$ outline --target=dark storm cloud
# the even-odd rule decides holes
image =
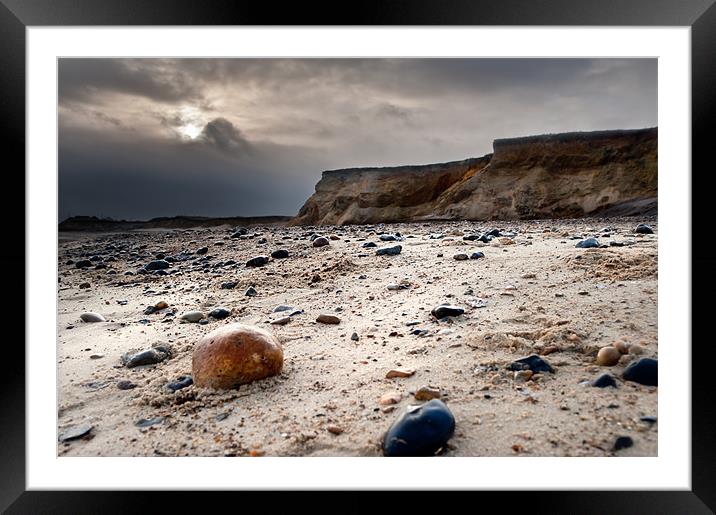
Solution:
[[[149,99],[164,102],[176,102],[201,99],[201,95],[196,83],[189,75],[176,68],[171,61],[156,60],[149,66],[148,60],[136,59],[88,59],[66,58],[60,60],[59,69],[60,69],[58,86],[60,103],[71,101],[87,101],[97,96],[112,92],[145,97]]]
[[[645,127],[657,124],[657,61],[653,59],[61,59],[59,63],[60,215],[89,214],[131,218],[181,214],[216,215],[294,214],[313,190],[322,170],[358,166],[385,166],[454,160],[491,153],[493,139],[553,132]]]
[[[244,138],[239,130],[229,121],[224,118],[216,118],[206,124],[200,135],[202,141],[214,146],[221,151],[230,155],[238,156],[250,151],[251,149],[249,142]]]

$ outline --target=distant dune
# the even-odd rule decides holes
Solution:
[[[210,217],[190,216],[160,217],[145,221],[138,221],[116,220],[91,216],[76,216],[66,219],[58,225],[59,231],[75,231],[106,232],[144,229],[173,228],[210,227],[225,225],[238,226],[284,224],[293,217],[287,216],[232,217],[220,217],[214,218]]]

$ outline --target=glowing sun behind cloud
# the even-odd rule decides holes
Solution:
[[[202,129],[203,128],[199,126],[191,123],[178,128],[179,133],[184,136],[192,140],[196,138],[201,134]]]

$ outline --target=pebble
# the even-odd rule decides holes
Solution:
[[[208,247],[203,247],[198,249],[197,249],[195,253],[199,255],[204,255],[208,253]]]
[[[534,354],[529,356],[516,360],[508,365],[508,370],[530,370],[534,373],[547,372],[554,373],[554,369],[543,359],[537,355]]]
[[[453,415],[445,404],[440,399],[433,399],[426,403],[418,406],[410,406],[391,426],[385,435],[382,444],[382,449],[385,456],[433,456],[444,446],[454,433],[455,427],[455,420]]]
[[[137,386],[136,384],[128,380],[121,380],[117,382],[117,388],[120,390],[128,390],[136,388]]]
[[[650,386],[658,386],[658,361],[651,358],[642,358],[637,361],[630,363],[623,372],[623,376],[624,380],[631,381]]]
[[[453,259],[460,261],[464,260],[468,260],[469,258],[468,254],[464,253],[458,253],[453,256]]]
[[[283,366],[283,350],[281,345],[271,333],[255,326],[233,323],[221,327],[203,336],[195,346],[192,358],[192,377],[197,387],[206,387],[220,389],[232,389],[237,386],[279,374]]]
[[[219,319],[224,319],[228,317],[231,313],[231,311],[227,309],[222,307],[218,307],[209,312],[208,316],[212,318]]]
[[[402,250],[402,246],[400,245],[396,245],[396,246],[381,248],[376,251],[376,255],[380,256],[383,255],[390,255],[392,256],[400,254]]]
[[[258,295],[258,294],[257,290],[253,287],[251,285],[245,292],[245,296],[254,297]]]
[[[269,257],[264,255],[260,255],[252,258],[247,261],[246,264],[247,267],[259,267],[264,265],[268,263],[269,261]]]
[[[400,237],[395,235],[389,234],[383,234],[378,237],[382,241],[400,241],[403,239]]]
[[[247,234],[248,232],[248,230],[247,229],[242,227],[235,230],[235,231],[231,236],[231,238],[238,238]]]
[[[285,325],[289,323],[291,319],[290,316],[286,316],[269,322],[273,325]]]
[[[166,417],[160,416],[148,419],[143,419],[145,418],[139,419],[136,423],[135,421],[135,426],[140,427],[147,427],[158,424],[164,421]]]
[[[124,354],[121,359],[124,365],[128,368],[133,368],[137,366],[156,364],[164,360],[169,356],[169,352],[163,348],[151,348],[132,355],[128,353]]]
[[[92,262],[89,260],[81,260],[75,263],[75,267],[79,269],[84,268],[86,268],[92,266]]]
[[[460,307],[453,305],[445,304],[437,306],[431,311],[432,316],[437,319],[441,319],[447,317],[455,317],[464,314],[464,309]]]
[[[645,351],[643,347],[637,344],[633,344],[629,346],[628,353],[631,355],[640,355],[644,353]]]
[[[335,435],[339,435],[343,433],[345,431],[342,427],[335,425],[328,425],[326,428],[328,432],[329,432]]]
[[[149,271],[160,270],[164,270],[169,268],[170,264],[168,261],[162,259],[156,260],[146,264],[144,269]]]
[[[373,242],[366,242],[362,244],[362,248],[373,248],[377,247],[377,244]]]
[[[340,322],[340,318],[336,316],[328,314],[320,314],[316,319],[317,322],[325,324],[339,324]]]
[[[470,255],[470,259],[477,259],[484,258],[485,256],[485,254],[483,252],[479,251],[477,252],[475,252]]]
[[[283,249],[280,249],[276,250],[271,253],[271,257],[275,259],[284,259],[289,257],[289,253],[287,250]]]
[[[158,310],[166,309],[168,307],[168,303],[164,301],[158,301],[154,306],[155,309]]]
[[[63,442],[81,438],[89,434],[93,428],[93,426],[89,424],[83,424],[70,427],[61,433],[58,438],[60,442]]]
[[[81,283],[79,286],[80,289],[87,289],[91,287],[91,284],[88,282],[83,282],[85,283]]]
[[[628,354],[629,352],[630,344],[627,342],[621,340],[614,342],[614,347],[622,354]]]
[[[273,310],[274,313],[278,312],[287,311],[293,311],[294,309],[294,307],[286,305],[280,305],[276,307]]]
[[[101,314],[93,312],[88,312],[80,315],[80,319],[85,322],[90,323],[104,322],[106,320]]]
[[[359,335],[355,332],[353,332],[351,336],[351,340],[354,341],[358,341],[359,339]]]
[[[89,356],[91,360],[92,359],[100,359],[104,358],[104,355],[102,354],[93,354]]]
[[[627,436],[619,436],[615,441],[613,448],[614,452],[615,451],[631,447],[635,444],[634,443],[632,438]]]
[[[327,238],[323,237],[318,237],[314,239],[312,244],[314,248],[316,248],[326,246],[330,244],[329,240]]]
[[[591,382],[591,386],[600,388],[613,387],[617,388],[617,383],[615,378],[610,374],[605,373],[601,375]]]
[[[153,314],[158,310],[153,306],[149,306],[145,308],[143,312],[144,315],[149,315]]]
[[[606,346],[599,350],[596,358],[596,363],[601,366],[613,366],[617,364],[622,355],[619,350],[614,347],[610,346]]]
[[[635,228],[634,232],[640,234],[653,234],[653,229],[649,226],[645,224],[640,224]]]
[[[589,238],[578,242],[575,246],[577,248],[596,248],[600,247],[600,244],[596,238]]]
[[[441,398],[441,393],[439,389],[429,386],[422,386],[415,392],[414,396],[416,400],[427,401]]]
[[[170,391],[175,392],[179,390],[187,387],[193,384],[193,380],[191,376],[186,375],[178,378],[177,380],[167,384],[166,386]]]
[[[387,372],[386,377],[387,379],[396,378],[404,378],[409,377],[415,374],[415,370],[408,368],[396,368],[391,370]]]
[[[519,370],[514,372],[514,376],[513,377],[516,382],[525,382],[529,380],[533,376],[533,372],[530,370]]]
[[[205,318],[204,312],[199,311],[190,311],[181,315],[180,319],[187,322],[191,323],[195,323]]]
[[[641,418],[640,416],[640,421],[647,422],[645,423],[653,424],[657,422],[657,417],[653,416],[642,416]]]
[[[399,403],[402,399],[402,394],[395,392],[391,392],[385,394],[380,397],[378,401],[380,405],[391,405]]]
[[[221,284],[221,289],[233,289],[238,284],[237,282],[229,281]]]
[[[472,234],[470,234],[463,236],[463,240],[468,241],[472,241],[477,240],[480,238],[480,234],[474,233]]]

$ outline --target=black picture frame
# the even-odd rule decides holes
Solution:
[[[710,127],[715,119],[716,87],[716,0],[451,0],[375,0],[349,4],[321,1],[279,4],[227,0],[0,0],[0,119],[7,132],[3,153],[14,166],[5,169],[6,180],[15,180],[13,198],[24,189],[25,141],[25,28],[29,26],[188,25],[443,25],[687,26],[691,28],[692,54],[692,276],[698,278],[692,289],[692,342],[664,342],[692,350],[692,487],[691,491],[486,492],[479,495],[506,506],[542,513],[712,513],[716,510],[715,406],[710,397],[713,381],[713,345],[710,338],[699,338],[697,329],[707,329],[712,303],[699,300],[697,293],[714,291],[716,259],[707,244],[696,244],[696,237],[708,236],[711,229],[710,147]],[[0,445],[0,508],[8,513],[101,513],[148,512],[150,501],[159,501],[157,492],[107,492],[25,491],[25,354],[17,339],[3,341],[3,366],[0,411],[2,438]],[[15,243],[5,246],[1,259],[4,270],[25,266],[25,227],[17,222],[19,208],[3,202],[3,221],[12,221],[16,234],[5,236]],[[315,509],[367,512],[376,509],[375,501],[356,492],[346,493],[354,499],[331,500],[325,498]],[[242,507],[249,507],[255,500],[261,505],[262,492],[203,492],[201,502],[206,506],[217,506],[242,495]],[[188,492],[175,492],[161,497],[161,512],[186,510]],[[422,506],[430,492],[421,492],[400,501],[402,512]],[[20,293],[20,274],[14,273],[3,281]],[[688,245],[689,229],[683,228],[684,245]],[[689,173],[685,171],[664,170],[659,173]],[[293,495],[303,500],[303,492]],[[25,276],[33,272],[25,267]]]

